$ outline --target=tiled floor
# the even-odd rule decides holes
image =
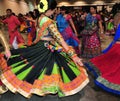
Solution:
[[[44,97],[40,97],[35,95],[34,94],[32,98],[28,99],[25,98],[19,94],[14,94],[9,91],[6,93],[2,95],[1,94],[0,101],[120,101],[120,97],[106,92],[99,88],[94,85],[94,81],[92,75],[88,72],[90,80],[90,83],[80,92],[72,96],[62,98],[58,98],[58,96],[56,95],[48,95]],[[109,36],[105,36],[102,40],[101,38],[102,45],[102,49],[106,48],[113,38],[114,37]],[[22,35],[24,36],[25,39],[26,37],[26,35]]]

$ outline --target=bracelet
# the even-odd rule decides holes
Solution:
[[[73,58],[77,57],[77,54],[75,54],[71,57]]]
[[[69,51],[68,49],[67,54],[71,57],[76,54],[74,49],[70,46],[69,47]]]

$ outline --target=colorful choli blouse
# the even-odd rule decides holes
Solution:
[[[60,49],[61,51],[62,45],[61,47],[61,42],[64,40],[60,33],[59,32],[57,28],[57,26],[55,22],[56,21],[54,21],[49,18],[45,16],[43,17],[42,17],[40,22],[39,23],[39,27],[37,31],[37,37],[35,41],[33,42],[36,43],[40,40],[42,40],[42,38],[52,38],[53,39],[52,42],[53,46],[56,46],[53,48],[57,48],[54,50],[56,50]]]

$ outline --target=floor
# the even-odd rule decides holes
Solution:
[[[56,95],[48,95],[44,97],[40,97],[40,96],[33,95],[32,98],[28,99],[25,98],[19,94],[14,94],[9,91],[6,93],[0,96],[0,101],[120,101],[120,96],[116,96],[112,94],[106,92],[99,88],[94,85],[94,79],[91,73],[89,71],[88,74],[90,79],[90,83],[80,92],[72,96],[61,98],[60,98]],[[102,47],[102,49],[105,49],[111,41],[114,38],[111,36],[103,36],[105,37],[101,37]],[[24,38],[26,38],[26,35],[23,34]],[[5,30],[4,32],[7,34],[7,33]],[[6,38],[8,39],[7,36]]]

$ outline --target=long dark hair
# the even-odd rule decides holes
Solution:
[[[34,9],[33,13],[34,12],[35,13],[34,18],[35,19],[39,18],[40,14],[38,9]]]
[[[34,16],[32,11],[29,11],[29,15],[34,19]]]
[[[56,8],[57,4],[56,0],[47,0],[48,2],[48,9],[51,9],[52,10]]]
[[[96,11],[97,9],[97,7],[95,6],[90,6],[91,9],[91,7],[94,8]]]
[[[62,6],[61,5],[60,10],[64,10],[67,15],[69,12],[68,8],[66,6]]]

